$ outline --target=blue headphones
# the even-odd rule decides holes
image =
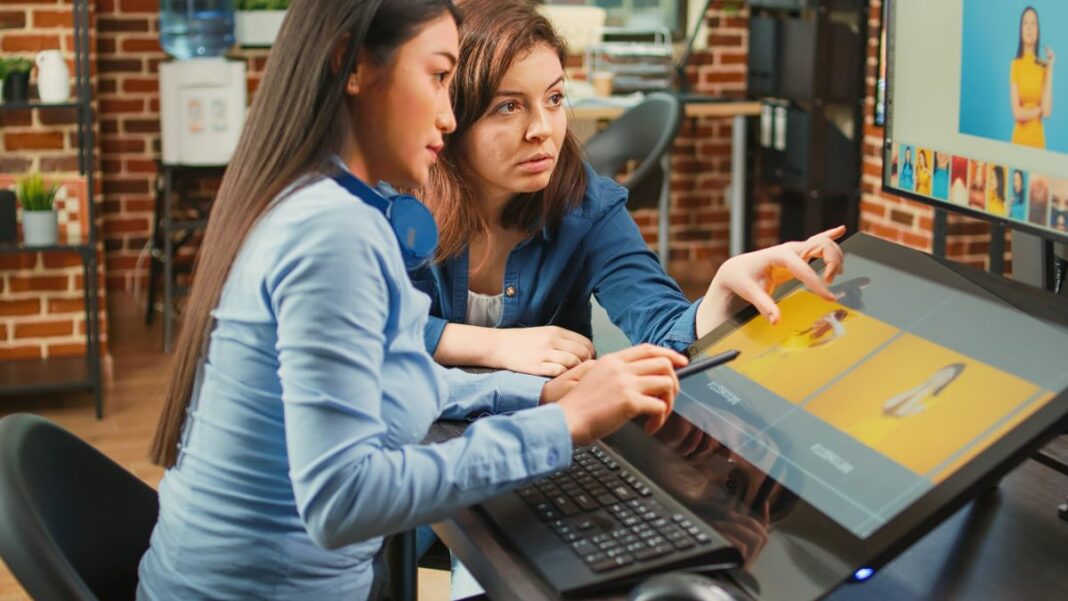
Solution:
[[[380,211],[390,224],[396,236],[405,265],[409,271],[425,266],[433,257],[439,241],[438,229],[432,214],[426,206],[413,196],[401,194],[393,195],[388,199],[346,170],[342,169],[332,179],[354,196]]]

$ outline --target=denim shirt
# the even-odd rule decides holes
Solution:
[[[556,404],[537,406],[544,379],[504,372],[476,375],[442,368],[425,352],[423,338],[429,300],[410,285],[394,233],[382,215],[330,180],[324,178],[281,200],[251,232],[235,262],[213,315],[216,323],[187,416],[176,465],[167,471],[159,487],[160,515],[140,567],[139,599],[364,599],[372,588],[373,562],[385,535],[438,520],[452,512],[570,465],[572,441],[561,409]],[[479,419],[462,437],[440,444],[421,444],[433,421],[486,413],[513,413]]]
[[[513,249],[507,260],[503,284],[504,306],[500,327],[558,326],[592,338],[590,298],[592,294],[633,344],[652,343],[682,351],[696,340],[695,317],[700,301],[691,304],[648,247],[626,207],[627,190],[608,177],[598,176],[585,164],[588,183],[582,204],[566,214],[556,228],[545,228]],[[465,323],[468,295],[469,252],[466,248],[456,257],[408,273],[416,287],[431,297],[430,317],[425,333],[426,349],[433,355],[447,323]]]

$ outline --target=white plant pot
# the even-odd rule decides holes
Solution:
[[[57,244],[58,225],[56,211],[26,211],[22,212],[24,241],[27,246],[48,246]]]
[[[236,11],[235,16],[235,35],[238,45],[248,47],[268,47],[272,45],[278,34],[286,11],[282,10],[262,10],[260,11]]]

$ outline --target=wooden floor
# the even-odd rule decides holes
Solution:
[[[98,421],[93,417],[92,400],[89,395],[47,396],[19,399],[0,399],[0,416],[12,413],[26,412],[38,414],[56,422],[91,444],[152,486],[156,487],[164,472],[148,460],[148,450],[161,406],[161,393],[167,366],[167,357],[162,353],[161,336],[158,320],[152,329],[145,327],[142,310],[127,296],[113,294],[109,300],[112,329],[110,333],[113,360],[112,377],[105,394],[104,418]],[[435,601],[448,599],[448,572],[420,570],[420,601]],[[30,599],[4,565],[0,562],[0,601],[21,601]]]

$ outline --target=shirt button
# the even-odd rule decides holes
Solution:
[[[508,297],[515,297],[516,295],[516,291],[515,287],[511,286],[508,286],[505,291],[505,295]]]
[[[559,454],[557,450],[553,449],[548,453],[547,460],[547,464],[551,467],[556,465],[559,459]]]

